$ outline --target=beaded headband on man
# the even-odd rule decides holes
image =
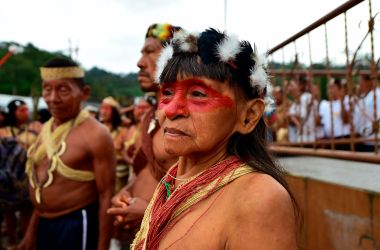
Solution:
[[[66,78],[83,78],[84,76],[84,70],[79,67],[75,66],[71,67],[41,67],[40,70],[41,74],[41,78],[44,80],[54,80]]]
[[[169,24],[168,23],[160,24],[155,23],[155,24],[150,25],[148,29],[146,34],[146,38],[151,37],[158,39],[162,44],[164,44],[170,40],[173,36],[173,33],[181,29],[180,27]]]
[[[226,63],[236,74],[247,78],[252,88],[262,94],[266,106],[264,111],[268,113],[273,110],[274,101],[272,95],[272,87],[265,69],[267,65],[265,54],[259,55],[256,48],[253,50],[249,42],[245,41],[239,41],[237,37],[233,35],[229,36],[214,29],[209,29],[201,33],[189,33],[183,30],[174,33],[173,38],[170,43],[162,51],[157,63],[157,67],[155,81],[159,83],[161,74],[169,61],[175,54],[184,53],[197,53],[205,65],[211,62],[221,62]]]

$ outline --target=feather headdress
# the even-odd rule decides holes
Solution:
[[[274,101],[272,95],[272,87],[267,74],[266,69],[267,63],[266,58],[266,54],[258,54],[256,47],[253,49],[248,41],[239,41],[237,36],[225,34],[214,29],[209,29],[199,34],[197,33],[189,33],[184,30],[181,30],[175,33],[169,45],[164,48],[157,63],[156,80],[159,84],[159,79],[167,64],[173,56],[178,53],[189,53],[198,54],[201,60],[204,64],[215,63],[225,63],[230,67],[232,76],[236,82],[248,82],[254,91],[263,98],[266,106],[265,112],[272,112],[274,105]]]

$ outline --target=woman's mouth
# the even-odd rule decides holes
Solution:
[[[164,128],[164,133],[165,135],[176,136],[187,136],[187,134],[181,130],[174,128],[166,128],[168,127]]]

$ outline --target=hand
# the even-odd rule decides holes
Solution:
[[[126,162],[130,165],[133,165],[136,152],[136,148],[135,145],[132,145],[127,148],[128,149],[123,150],[123,157],[125,161]]]
[[[122,190],[113,197],[111,201],[112,207],[113,208],[124,208],[126,207],[128,203],[128,199],[131,198],[131,195],[127,188],[123,188]],[[115,214],[115,224],[116,222],[117,221],[121,221],[123,220],[123,216]],[[107,209],[107,213],[111,214],[113,213],[109,213]]]
[[[116,216],[114,224],[117,226],[123,226],[128,229],[138,224],[143,216],[146,209],[149,203],[145,200],[137,197],[131,198],[133,197],[130,197],[125,200],[123,199],[122,203],[124,203],[120,206],[112,206],[114,207],[108,209],[106,213],[114,215]]]

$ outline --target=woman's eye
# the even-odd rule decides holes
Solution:
[[[191,96],[196,97],[206,97],[206,94],[204,92],[196,90],[195,90],[191,92]]]
[[[163,89],[162,91],[162,95],[165,96],[172,96],[173,95],[173,91],[170,89]]]

